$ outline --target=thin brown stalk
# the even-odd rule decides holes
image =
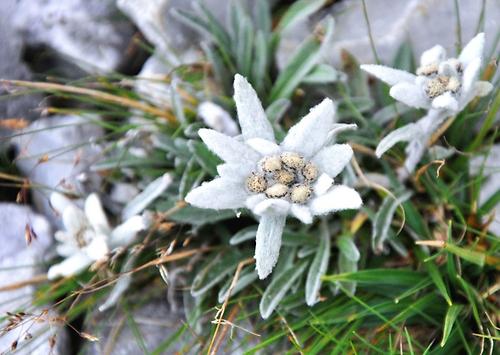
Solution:
[[[0,83],[15,86],[35,89],[52,92],[62,91],[62,92],[87,96],[92,97],[99,100],[116,104],[139,110],[159,117],[166,118],[169,123],[176,123],[177,121],[174,115],[169,111],[160,109],[142,102],[135,100],[115,95],[97,90],[79,87],[53,83],[39,82],[34,82],[15,80],[0,80]]]
[[[218,346],[220,346],[221,340],[217,341],[217,346],[214,346],[220,326],[222,322],[223,316],[228,304],[231,293],[235,286],[239,278],[240,273],[244,266],[248,265],[254,262],[254,258],[249,258],[244,260],[239,263],[226,296],[223,303],[221,308],[217,313],[215,319],[212,323],[216,323],[216,327],[208,349],[207,354],[213,355],[217,353]],[[227,331],[222,333],[220,338],[222,338]]]
[[[41,274],[33,277],[29,279],[18,282],[4,286],[0,287],[0,292],[10,291],[14,290],[28,286],[35,284],[41,283],[48,280],[47,275],[45,274]]]

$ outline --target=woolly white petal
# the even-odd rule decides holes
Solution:
[[[324,173],[319,176],[313,187],[314,191],[314,193],[318,196],[322,195],[328,191],[332,185],[333,185],[334,181],[330,176]]]
[[[328,138],[328,135],[333,126],[335,112],[335,108],[332,100],[328,99],[324,99],[321,103],[312,108],[309,113],[290,129],[287,135],[281,145],[284,150],[303,154],[306,158],[310,158],[320,150],[325,144]]]
[[[56,192],[53,192],[50,196],[50,205],[60,216],[67,207],[72,206],[76,207],[76,205],[69,199],[64,195],[60,193]]]
[[[480,33],[474,37],[463,49],[458,59],[462,62],[463,65],[467,67],[471,62],[477,58],[482,58],[485,41],[485,33]]]
[[[122,219],[127,219],[135,215],[140,213],[153,201],[158,197],[169,187],[173,180],[171,174],[166,173],[159,177],[152,182],[140,193],[127,203],[123,209],[122,214]]]
[[[415,79],[415,75],[408,72],[396,69],[381,65],[368,64],[366,65],[361,65],[360,68],[388,84],[388,85],[392,86],[398,83],[404,82],[413,83]]]
[[[328,175],[333,178],[337,176],[344,168],[348,164],[351,159],[353,155],[353,151],[351,147],[347,144],[336,144],[324,148],[317,153],[312,160],[316,164],[320,170]]]
[[[220,177],[237,182],[243,183],[250,174],[256,165],[252,164],[245,165],[233,163],[227,163],[223,164],[217,166],[217,171]]]
[[[336,211],[348,209],[357,209],[363,204],[360,195],[353,189],[343,185],[339,185],[333,187],[329,192],[321,196],[314,198],[310,205],[313,215],[320,215]]]
[[[105,235],[99,234],[94,237],[91,241],[84,249],[88,256],[92,259],[96,261],[105,258],[109,251],[108,245],[106,241],[107,236]]]
[[[79,252],[80,252],[81,249],[75,244],[67,243],[63,243],[65,244],[58,244],[56,247],[57,254],[64,257],[69,257]]]
[[[234,98],[236,105],[239,123],[240,123],[242,134],[245,140],[253,138],[262,138],[275,142],[274,133],[271,124],[267,118],[261,103],[255,91],[245,78],[237,73],[234,79]]]
[[[130,244],[134,239],[139,231],[141,231],[147,228],[147,224],[143,216],[136,215],[128,219],[123,223],[116,227],[111,233],[111,239],[110,241],[112,249],[121,246],[126,246]]]
[[[432,100],[432,107],[436,109],[442,109],[451,111],[456,112],[458,109],[458,103],[456,99],[454,98],[450,92],[446,92]]]
[[[290,209],[291,205],[288,201],[281,199],[274,199],[266,198],[266,199],[257,204],[252,211],[257,215],[273,214],[286,215]]]
[[[75,241],[73,235],[65,231],[57,231],[54,233],[54,237],[56,240],[57,241],[61,243],[71,243]]]
[[[478,80],[480,71],[481,63],[481,58],[475,58],[470,61],[470,64],[465,67],[462,80],[462,96],[468,98],[469,100],[472,99],[471,94],[475,87],[474,85]]]
[[[64,277],[71,276],[80,272],[86,269],[92,264],[93,260],[84,252],[80,252],[62,261],[61,263],[51,266],[48,271],[48,279],[51,280],[55,279],[59,277]]]
[[[190,192],[186,197],[185,200],[192,205],[200,208],[221,209],[231,209],[240,208],[245,206],[245,201],[248,195],[241,183],[222,178],[217,178],[209,182],[204,183]]]
[[[69,205],[63,212],[62,217],[63,223],[66,229],[69,233],[73,235],[78,233],[84,228],[88,227],[87,223],[87,219],[83,211],[74,205]]]
[[[257,161],[260,157],[258,153],[248,146],[234,138],[230,137],[211,129],[201,129],[197,132],[208,148],[223,160],[230,163],[237,163],[241,161]]]
[[[420,65],[423,66],[435,63],[438,63],[446,59],[446,52],[444,48],[440,45],[436,45],[430,49],[423,52],[420,59]]]
[[[380,158],[383,154],[393,146],[399,142],[404,141],[409,141],[413,138],[418,134],[419,134],[420,130],[416,124],[413,123],[406,125],[395,130],[382,139],[379,143],[376,149],[376,156]]]
[[[231,115],[220,106],[208,101],[201,103],[198,107],[198,116],[202,118],[203,122],[209,127],[217,131],[230,136],[235,136],[239,134],[239,130],[236,122],[232,119]]]
[[[407,156],[404,163],[404,168],[406,172],[405,175],[399,175],[401,176],[405,176],[410,173],[413,173],[417,165],[420,161],[424,155],[427,144],[428,139],[430,138],[430,133],[418,139],[411,140],[405,150]],[[402,174],[402,172],[399,173]]]
[[[262,194],[257,194],[249,196],[246,200],[245,202],[245,206],[249,209],[252,210],[260,203],[266,199],[266,197],[264,193],[260,193]]]
[[[105,234],[109,234],[110,230],[110,227],[106,216],[101,203],[97,194],[93,193],[94,194],[89,195],[85,201],[85,214],[89,222],[95,231]]]
[[[490,82],[486,81],[477,81],[475,84],[475,96],[477,96],[481,97],[486,96],[492,91],[493,87],[493,86]]]
[[[272,271],[277,262],[281,245],[282,234],[286,219],[286,216],[282,215],[263,215],[260,221],[256,235],[256,247],[255,251],[256,267],[260,279],[265,279]]]
[[[390,90],[390,95],[395,99],[409,106],[419,108],[429,108],[429,102],[422,90],[419,86],[412,84],[403,82],[395,85]]]
[[[336,136],[340,133],[345,132],[343,131],[353,130],[357,129],[357,125],[355,124],[335,123],[337,124],[334,124],[328,135],[327,142],[331,142],[334,141]]]
[[[267,156],[277,154],[280,152],[280,148],[276,143],[260,138],[254,138],[247,140],[245,143],[250,146],[250,147],[264,156]]]
[[[309,208],[307,206],[295,204],[292,204],[290,211],[292,215],[298,219],[303,223],[308,224],[312,223],[313,218]]]

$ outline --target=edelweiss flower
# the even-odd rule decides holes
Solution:
[[[420,67],[416,70],[416,75],[403,71],[380,65],[362,65],[361,68],[385,82],[391,86],[390,95],[397,100],[413,107],[428,109],[428,114],[416,123],[407,125],[394,131],[382,140],[377,147],[376,153],[378,158],[395,144],[401,141],[410,142],[406,150],[408,157],[404,164],[408,174],[412,172],[424,153],[428,142],[433,133],[443,122],[448,116],[460,112],[474,97],[487,95],[492,90],[492,83],[478,80],[482,59],[485,38],[484,33],[480,33],[471,40],[462,51],[458,58],[447,58],[445,50],[442,46],[437,45],[423,53],[420,60]]]
[[[226,162],[217,168],[220,176],[190,192],[185,200],[196,207],[216,209],[234,209],[246,207],[261,218],[256,237],[256,250],[255,255],[258,274],[262,280],[270,274],[277,261],[281,244],[281,238],[287,215],[292,215],[304,223],[312,223],[314,215],[322,215],[339,210],[360,208],[362,202],[360,196],[355,190],[343,185],[334,185],[333,178],[339,174],[351,159],[353,152],[348,144],[332,144],[335,134],[342,130],[355,128],[355,125],[334,124],[335,107],[331,99],[326,99],[314,108],[298,123],[290,129],[288,134],[279,145],[275,141],[274,132],[255,91],[243,77],[237,74],[234,81],[234,97],[242,133],[241,137],[233,138],[209,129],[199,129],[199,136],[211,150]]]
[[[116,228],[111,229],[97,194],[90,194],[85,201],[84,211],[63,195],[58,193],[53,193],[50,198],[51,206],[61,215],[65,230],[55,232],[55,238],[59,243],[56,248],[58,254],[66,258],[61,263],[51,266],[48,272],[48,278],[52,279],[74,275],[84,270],[97,261],[105,259],[109,251],[115,248],[128,245],[132,242],[138,232],[146,228],[147,224],[144,217],[137,215],[130,218]]]
[[[474,97],[487,95],[492,90],[492,84],[485,81],[478,81],[482,58],[485,39],[484,33],[480,33],[469,42],[462,51],[458,58],[447,58],[445,50],[442,46],[437,45],[423,53],[420,60],[420,67],[416,70],[416,75],[403,71],[380,65],[361,65],[362,69],[377,77],[391,86],[390,95],[397,100],[416,108],[447,110],[448,114],[460,112]]]

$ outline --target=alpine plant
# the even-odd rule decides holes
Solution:
[[[272,271],[278,259],[281,243],[282,233],[288,216],[294,217],[306,224],[312,223],[314,216],[324,215],[336,211],[360,208],[362,201],[359,194],[352,188],[334,183],[334,179],[351,160],[353,153],[352,148],[347,144],[334,144],[335,135],[341,131],[355,128],[355,125],[335,123],[335,107],[332,100],[326,98],[290,129],[283,142],[277,143],[272,126],[255,91],[243,76],[236,74],[234,81],[234,98],[242,134],[236,137],[231,137],[211,129],[200,129],[198,133],[206,146],[225,162],[217,167],[218,177],[192,190],[186,197],[186,201],[196,207],[215,209],[233,209],[248,208],[259,220],[255,250],[256,268],[260,279],[266,278]]]
[[[391,86],[390,95],[395,99],[409,106],[428,110],[426,115],[417,122],[409,124],[395,130],[381,140],[376,149],[376,154],[379,158],[396,143],[404,141],[409,143],[406,149],[407,157],[404,164],[404,169],[400,172],[403,178],[413,172],[426,151],[429,141],[432,136],[448,117],[455,115],[464,109],[471,100],[478,96],[486,96],[492,89],[492,84],[486,81],[479,80],[485,39],[484,33],[480,33],[473,38],[463,49],[458,58],[448,58],[445,50],[442,46],[437,45],[421,54],[420,65],[415,74],[381,65],[362,65],[361,68]]]

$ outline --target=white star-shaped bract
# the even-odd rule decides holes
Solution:
[[[378,158],[395,144],[402,141],[409,142],[405,164],[407,174],[412,172],[425,152],[426,146],[433,132],[437,130],[447,117],[459,113],[474,97],[487,95],[492,89],[492,84],[486,81],[479,81],[485,38],[484,33],[480,33],[473,38],[463,49],[458,58],[447,58],[445,50],[442,46],[437,45],[426,51],[421,55],[420,66],[415,74],[381,65],[361,65],[361,68],[391,86],[390,95],[397,100],[409,106],[428,110],[428,114],[415,123],[411,123],[392,132],[379,143],[376,152]]]
[[[83,210],[62,194],[56,192],[51,194],[50,201],[52,208],[61,216],[65,230],[55,232],[55,238],[58,242],[56,249],[58,254],[65,258],[61,263],[51,266],[48,271],[48,278],[52,280],[58,277],[65,277],[74,275],[86,269],[96,261],[105,260],[109,251],[119,247],[127,246],[133,241],[138,232],[147,228],[148,223],[147,218],[139,215],[132,216],[113,230],[110,226],[100,201],[96,194],[91,194],[86,198]]]
[[[192,190],[186,197],[186,201],[197,207],[215,209],[230,209],[247,208],[260,217],[256,238],[256,265],[259,277],[263,280],[270,274],[278,259],[282,234],[287,215],[292,215],[304,223],[312,223],[314,216],[341,210],[359,208],[362,202],[358,193],[351,188],[343,185],[335,185],[333,180],[349,162],[353,154],[352,148],[346,144],[333,144],[335,135],[341,131],[355,128],[355,125],[334,123],[335,107],[331,99],[325,99],[289,130],[288,134],[280,144],[276,142],[273,129],[254,90],[243,76],[236,74],[234,82],[234,95],[242,136],[230,137],[210,129],[200,129],[199,134],[204,143],[225,162],[217,167],[219,177]],[[275,169],[274,173],[291,176],[290,185],[276,183],[275,178],[269,178],[269,169]],[[267,189],[259,190],[260,185],[250,190],[249,177],[259,176]],[[307,174],[301,170],[307,166],[313,173]],[[293,157],[290,163],[285,157]]]

